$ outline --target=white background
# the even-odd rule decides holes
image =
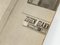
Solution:
[[[44,45],[60,45],[60,4],[59,6],[55,16],[50,28],[48,33],[44,42]]]

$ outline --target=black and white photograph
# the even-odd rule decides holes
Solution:
[[[35,5],[46,8],[52,10],[54,10],[55,11],[59,3],[59,0],[28,0],[28,3]]]

